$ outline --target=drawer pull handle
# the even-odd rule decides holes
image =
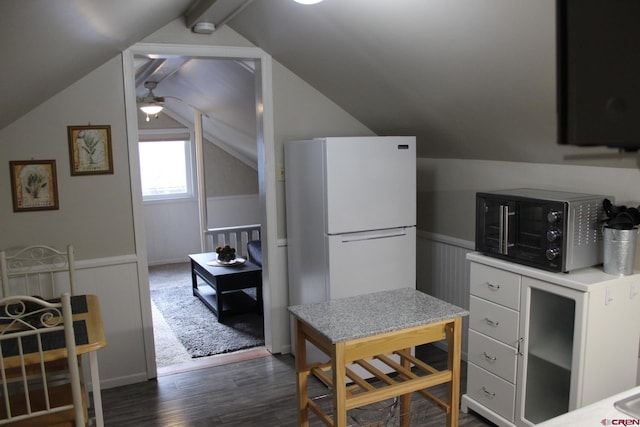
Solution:
[[[484,358],[490,361],[494,362],[498,359],[494,356],[491,356],[489,355],[485,352],[483,352],[483,354]]]
[[[488,282],[486,282],[487,287],[492,290],[494,290],[496,291],[500,289],[500,285],[498,285]]]
[[[489,326],[496,327],[500,324],[499,323],[498,321],[494,321],[490,319],[485,317],[485,321]]]
[[[490,398],[494,398],[496,395],[496,393],[492,392],[491,392],[488,390],[483,386],[482,385],[482,390],[485,395]]]

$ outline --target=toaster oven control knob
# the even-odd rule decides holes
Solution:
[[[549,261],[553,261],[554,260],[560,256],[560,249],[558,248],[554,248],[552,249],[548,249],[546,252],[546,257]]]
[[[548,212],[547,218],[548,222],[552,224],[558,222],[561,218],[562,215],[561,212],[553,210],[552,210]]]
[[[554,242],[558,240],[561,234],[562,233],[558,230],[549,230],[546,235],[548,241],[550,242]]]

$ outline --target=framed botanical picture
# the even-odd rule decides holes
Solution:
[[[13,212],[45,210],[55,210],[59,209],[58,200],[58,193],[56,175],[56,164],[55,160],[31,160],[27,161],[10,161],[11,184],[13,200]]]
[[[113,174],[113,164],[110,125],[100,125],[98,126],[68,126],[68,134],[71,175],[82,175]]]

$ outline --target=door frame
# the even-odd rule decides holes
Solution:
[[[134,54],[151,54],[176,55],[216,59],[246,59],[255,61],[258,172],[261,218],[261,236],[263,256],[263,286],[265,347],[269,352],[278,353],[282,351],[279,345],[274,348],[274,343],[286,342],[285,336],[287,332],[278,327],[280,301],[278,297],[282,292],[274,287],[280,274],[277,267],[281,264],[277,248],[277,221],[275,148],[273,106],[272,58],[260,48],[139,43],[123,52],[123,70],[126,120],[129,155],[135,243],[137,260],[138,280],[146,364],[148,378],[153,378],[157,376],[149,284],[147,255],[138,148],[137,106],[136,107]]]

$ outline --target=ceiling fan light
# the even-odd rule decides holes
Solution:
[[[158,104],[146,103],[148,104],[143,104],[139,107],[142,112],[148,115],[155,115],[162,111],[163,107],[163,106]]]
[[[141,103],[139,106],[140,110],[146,115],[146,117],[145,121],[148,122],[150,121],[149,116],[153,116],[158,117],[158,113],[162,111],[163,110],[163,106],[161,104],[157,103],[150,103],[146,102],[148,103]]]

